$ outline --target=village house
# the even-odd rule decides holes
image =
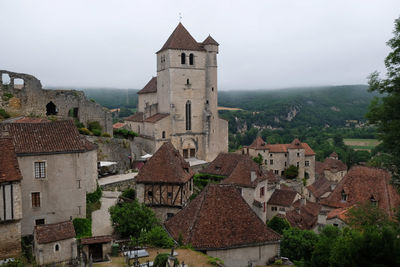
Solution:
[[[35,225],[58,223],[78,217],[86,217],[86,192],[92,192],[96,189],[97,175],[97,155],[96,146],[82,138],[72,120],[64,121],[29,123],[0,123],[0,135],[8,136],[12,139],[23,179],[21,184],[22,190],[22,211],[21,232],[22,236],[32,235]]]
[[[319,218],[319,214],[321,207],[319,204],[308,201],[304,198],[301,198],[294,202],[291,210],[287,211],[285,216],[284,216],[292,227],[296,227],[303,230],[313,230],[318,233],[320,224]]]
[[[103,261],[110,260],[109,255],[110,253],[111,255],[111,247],[113,239],[112,236],[107,235],[105,236],[98,236],[82,238],[80,243],[82,247],[81,251],[83,256],[83,259],[88,263],[90,258],[94,262],[99,262]]]
[[[184,244],[190,244],[195,250],[203,252],[212,257],[217,257],[223,260],[226,266],[237,267],[247,266],[250,262],[254,266],[261,265],[265,265],[269,260],[279,256],[281,236],[269,228],[260,220],[241,196],[237,188],[231,185],[219,185],[213,184],[205,187],[203,191],[182,210],[165,223],[165,228],[176,241],[182,239]]]
[[[322,199],[326,199],[335,188],[337,184],[338,183],[329,180],[324,177],[322,177],[317,179],[314,183],[306,187],[305,194],[308,200],[312,202],[318,202]]]
[[[21,251],[21,227],[22,211],[21,184],[22,176],[19,167],[17,158],[14,150],[14,146],[11,138],[0,138],[0,260],[3,259],[17,256]]]
[[[184,158],[195,158],[211,162],[220,152],[228,152],[228,122],[219,118],[217,108],[218,98],[217,65],[218,43],[209,35],[201,44],[195,40],[180,22],[164,45],[157,53],[157,76],[150,79],[144,88],[138,92],[138,112],[125,119],[131,129],[139,134],[135,139],[135,143],[148,153],[153,154],[164,142],[171,142]]]
[[[269,220],[273,217],[278,214],[286,215],[286,212],[293,209],[293,206],[294,202],[295,202],[301,198],[301,195],[294,190],[290,189],[275,189],[275,190],[269,199],[267,203],[267,220]]]
[[[41,266],[51,264],[70,264],[72,261],[77,259],[77,242],[75,238],[75,230],[72,221],[63,222],[52,224],[35,225],[34,234],[34,253],[37,264]]]
[[[156,215],[162,222],[170,218],[185,206],[193,192],[193,178],[194,172],[191,170],[189,165],[170,142],[165,142],[140,170],[136,178],[136,188],[138,201],[150,207],[154,210]]]
[[[329,157],[325,159],[322,163],[317,161],[315,169],[316,169],[316,179],[324,177],[330,181],[337,182],[335,183],[340,182],[343,177],[347,174],[347,166],[342,161],[338,159],[338,156],[336,152],[333,152]]]
[[[315,181],[315,153],[307,143],[301,143],[298,139],[294,139],[291,144],[267,144],[259,135],[250,146],[244,146],[238,153],[247,155],[253,158],[256,157],[260,154],[263,159],[262,165],[268,170],[272,170],[277,175],[284,176],[284,173],[287,168],[292,165],[298,168],[298,178],[302,179],[306,177],[308,185]]]
[[[389,218],[395,216],[395,212],[400,204],[400,196],[394,186],[390,183],[391,175],[386,171],[381,169],[363,166],[355,166],[349,170],[349,171],[339,183],[331,194],[327,198],[320,201],[322,207],[322,211],[326,211],[327,215],[330,219],[335,218],[342,219],[343,217],[337,216],[344,210],[339,210],[333,213],[329,213],[333,210],[346,208],[365,203],[370,203],[370,204],[378,207],[388,214]],[[334,224],[338,224],[335,221]]]
[[[266,220],[267,208],[267,202],[279,183],[279,179],[271,172],[266,175],[264,175],[258,164],[248,157],[244,157],[244,159],[238,162],[236,166],[228,177],[223,180],[220,184],[230,184],[235,186],[240,189],[241,196],[243,197],[246,202],[265,224]]]

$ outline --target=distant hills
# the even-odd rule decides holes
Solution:
[[[270,128],[278,128],[305,126],[303,127],[316,126],[343,126],[350,123],[360,123],[365,122],[365,114],[368,110],[368,106],[371,100],[376,94],[368,93],[368,85],[345,85],[341,86],[333,86],[292,88],[271,90],[249,90],[219,91],[219,106],[230,108],[238,108],[243,110],[219,110],[222,117],[229,120],[231,127],[240,128],[245,124],[249,127],[254,126],[263,128],[267,126]],[[137,104],[137,89],[93,89],[84,89],[85,94],[90,98],[108,108],[113,108],[124,107],[135,108]]]

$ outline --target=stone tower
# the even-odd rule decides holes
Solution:
[[[152,78],[148,84],[139,92],[138,112],[127,119],[133,130],[138,131],[141,136],[137,141],[142,143],[146,151],[153,153],[166,141],[170,141],[180,152],[186,158],[196,158],[208,161],[212,160],[221,152],[226,152],[228,147],[228,135],[227,122],[218,117],[217,103],[218,99],[217,76],[217,57],[219,44],[209,35],[201,44],[195,40],[180,22],[176,28],[163,46],[157,53],[157,77]]]

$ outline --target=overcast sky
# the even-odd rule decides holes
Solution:
[[[391,38],[395,19],[400,16],[400,0],[298,0],[226,1],[220,0],[182,1],[82,0],[0,0],[0,69],[32,74],[42,81],[43,86],[76,87],[85,88],[89,87],[142,88],[152,76],[156,75],[156,52],[160,49],[179,22],[179,13],[183,14],[182,23],[197,41],[203,41],[209,34],[220,43],[219,63],[219,88],[223,90],[236,89],[255,89],[344,84],[365,84],[367,75],[376,70],[384,72],[383,61],[389,50],[385,43]]]

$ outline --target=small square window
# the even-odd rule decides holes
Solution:
[[[297,162],[296,166],[299,167],[299,162]]]
[[[148,191],[148,193],[147,191],[148,197],[152,197],[153,196],[153,192],[152,191]]]
[[[36,219],[35,221],[35,225],[41,225],[45,224],[45,219]]]
[[[172,199],[172,192],[167,192],[167,197],[170,199]]]
[[[34,208],[42,206],[39,204],[41,204],[40,201],[40,192],[33,192],[32,194],[31,192],[31,196],[32,206]]]
[[[300,157],[300,153],[297,153],[297,157]]]
[[[310,166],[310,165],[309,161],[305,161],[305,166]]]

